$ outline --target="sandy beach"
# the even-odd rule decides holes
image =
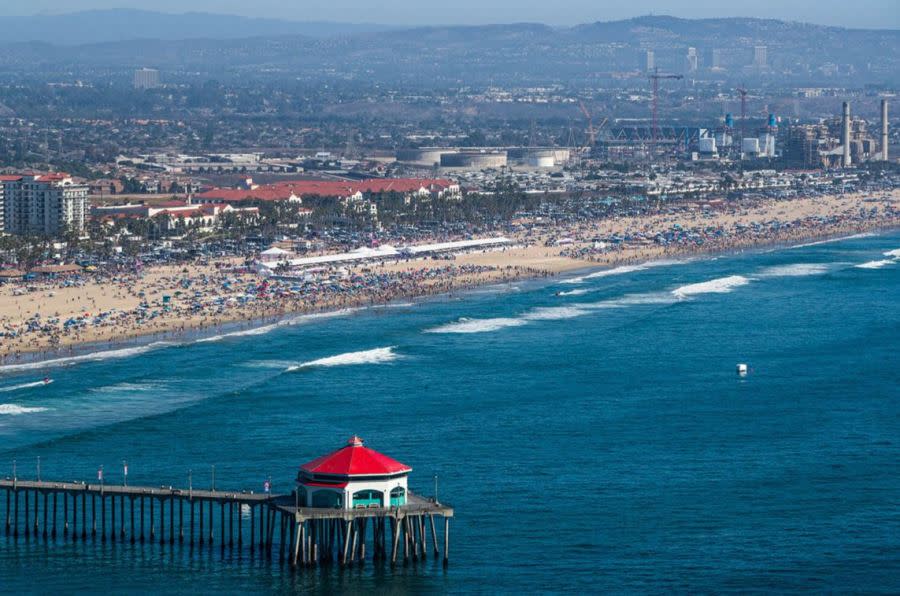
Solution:
[[[318,283],[300,290],[288,282],[267,282],[263,277],[247,271],[236,258],[212,263],[146,267],[142,272],[98,272],[76,278],[8,283],[0,287],[0,362],[8,364],[24,359],[70,353],[80,344],[107,345],[139,337],[166,338],[244,321],[267,321],[292,313],[319,312],[385,303],[401,299],[448,293],[480,285],[556,275],[574,270],[778,245],[788,245],[900,226],[900,190],[877,195],[839,195],[779,200],[737,201],[716,209],[701,209],[693,204],[667,205],[657,213],[569,223],[525,222],[510,234],[516,245],[504,249],[460,254],[451,259],[417,259],[353,265],[339,275],[323,275]]]

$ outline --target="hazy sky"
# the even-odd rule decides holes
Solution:
[[[65,13],[84,9],[125,7],[174,12],[199,11],[301,20],[320,20],[412,25],[425,24],[473,24],[528,21],[563,25],[602,20],[611,20],[651,13],[690,17],[738,16],[768,17],[854,27],[900,28],[900,0],[746,0],[740,3],[721,0],[630,0],[626,2],[602,0],[342,0],[335,2],[316,0],[155,0],[149,3],[144,0],[0,0],[0,15],[22,15],[40,13]]]

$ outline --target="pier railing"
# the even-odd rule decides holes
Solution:
[[[384,561],[392,564],[425,561],[430,554],[447,564],[449,559],[449,522],[453,515],[453,508],[411,493],[404,506],[343,509],[296,507],[294,493],[278,495],[217,490],[182,489],[173,487],[150,487],[7,479],[0,481],[0,506],[4,513],[6,537],[52,541],[87,541],[174,544],[213,548],[216,543],[222,551],[247,549],[251,552],[290,563],[291,567],[364,564],[368,552],[374,562]],[[436,524],[435,517],[443,521],[443,529]]]

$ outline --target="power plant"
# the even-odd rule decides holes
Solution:
[[[783,157],[787,165],[795,167],[812,167],[845,168],[853,165],[876,160],[885,161],[889,160],[889,133],[888,100],[884,97],[880,102],[880,135],[869,130],[869,123],[863,118],[852,118],[849,102],[843,102],[840,116],[822,121],[815,124],[800,124],[791,126],[788,132]]]

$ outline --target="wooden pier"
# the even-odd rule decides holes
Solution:
[[[363,565],[369,555],[374,562],[410,564],[425,561],[431,556],[447,565],[449,560],[449,523],[454,514],[452,508],[409,492],[407,503],[397,507],[357,507],[352,509],[297,507],[295,493],[280,495],[161,487],[121,486],[71,482],[29,481],[8,478],[0,481],[0,509],[4,514],[6,536],[16,539],[52,541],[85,541],[175,544],[256,554],[288,564],[292,567],[343,566]]]

